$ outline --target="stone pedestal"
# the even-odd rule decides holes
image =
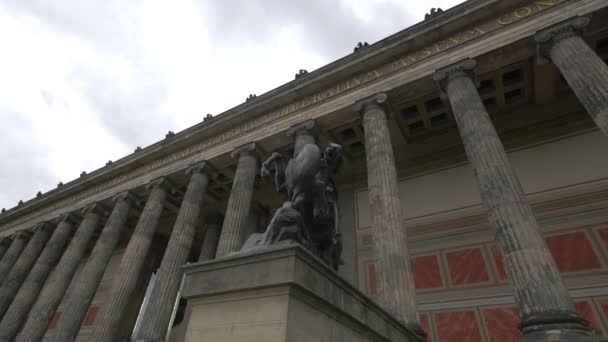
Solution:
[[[341,277],[318,259],[299,246],[291,245],[252,253],[242,254],[184,266],[186,276],[183,293],[191,306],[191,314],[187,323],[186,341],[224,341],[236,342],[263,341],[268,342],[299,341],[420,341],[418,337]]]

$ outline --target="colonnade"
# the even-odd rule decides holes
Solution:
[[[54,313],[63,300],[65,307],[56,327],[53,342],[73,341],[78,333],[130,215],[138,211],[138,220],[115,274],[107,297],[95,322],[90,341],[115,342],[131,298],[136,290],[169,196],[175,192],[175,187],[164,177],[148,183],[144,208],[137,208],[138,200],[129,190],[113,198],[111,209],[96,202],[77,212],[65,215],[54,222],[44,222],[29,230],[20,231],[0,241],[0,341],[40,342],[47,330]],[[490,221],[496,228],[496,241],[501,251],[516,301],[523,315],[521,327],[525,340],[544,341],[550,333],[566,338],[583,339],[590,334],[588,324],[576,314],[573,303],[544,241],[528,201],[475,86],[475,60],[466,59],[436,71],[433,77],[451,105],[467,156],[477,178],[482,200]],[[394,153],[388,128],[389,100],[386,94],[380,93],[356,102],[352,110],[361,116],[365,137],[371,223],[373,231],[373,249],[378,267],[378,298],[380,305],[424,338],[417,315],[415,291],[402,215]],[[181,266],[188,260],[210,177],[208,166],[203,162],[189,167],[185,173],[189,180],[159,268],[149,303],[141,314],[141,326],[133,341],[164,341],[168,332],[173,308],[182,278]],[[539,55],[555,64],[602,132],[608,136],[608,67],[583,40],[578,33],[588,20],[584,18],[574,18],[539,32],[535,37],[539,47]],[[262,153],[254,142],[233,150],[237,166],[223,225],[217,219],[208,223],[199,261],[226,256],[239,249],[252,203],[255,179],[259,169]],[[313,120],[291,127],[287,135],[294,137],[296,153],[305,143],[316,143],[317,131]],[[81,273],[75,278],[76,270],[83,260]],[[74,289],[64,298],[71,283]],[[92,244],[88,259],[84,259]]]

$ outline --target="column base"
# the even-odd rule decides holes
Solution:
[[[185,341],[220,341],[243,342],[255,341],[276,342],[296,341],[307,342],[326,340],[331,341],[389,341],[399,342],[424,340],[391,316],[370,299],[340,277],[320,260],[301,247],[295,245],[269,249],[187,265],[184,269],[186,274],[183,293],[191,306],[191,314],[188,321]]]
[[[545,312],[533,315],[524,316],[520,325],[523,337],[522,342],[555,342],[565,341],[580,342],[594,342],[589,327],[589,323],[573,312],[556,311],[554,312]]]

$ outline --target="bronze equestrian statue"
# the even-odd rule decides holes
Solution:
[[[261,170],[262,176],[269,176],[274,173],[276,189],[285,199],[284,205],[276,211],[265,232],[261,234],[253,234],[245,243],[240,251],[249,251],[273,245],[298,243],[312,252],[335,270],[342,264],[341,255],[342,248],[341,235],[339,229],[339,217],[337,203],[337,191],[335,181],[335,177],[339,170],[342,163],[342,146],[330,142],[322,154],[319,147],[315,144],[305,144],[298,153],[286,163],[284,157],[278,153],[273,153],[268,160],[263,163]]]

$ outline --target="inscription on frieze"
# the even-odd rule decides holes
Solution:
[[[127,172],[101,184],[93,186],[70,197],[53,203],[40,209],[36,212],[22,216],[3,226],[12,226],[65,206],[121,184],[182,158],[189,156],[200,151],[256,129],[276,120],[300,111],[364,85],[401,70],[447,50],[466,43],[506,26],[511,25],[569,0],[536,0],[489,20],[461,31],[444,39],[435,42],[421,49],[403,55],[390,62],[340,82],[319,92],[273,111],[235,126],[221,133],[169,155],[162,157],[148,164]]]

